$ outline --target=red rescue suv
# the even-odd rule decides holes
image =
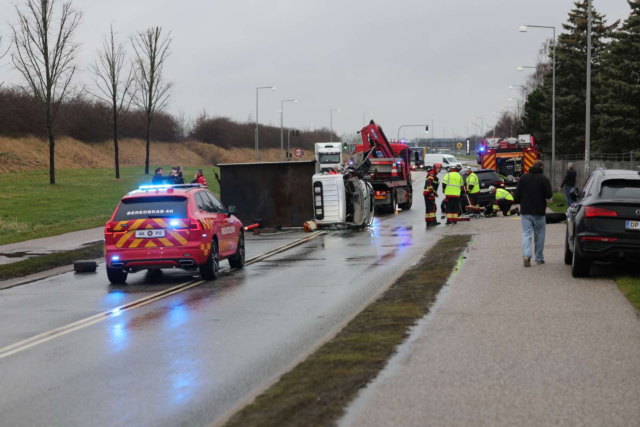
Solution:
[[[124,196],[105,229],[105,255],[108,277],[111,283],[120,284],[126,281],[128,274],[143,270],[178,268],[186,270],[199,270],[203,279],[214,280],[218,277],[220,260],[228,259],[232,268],[243,268],[245,259],[245,246],[242,222],[233,215],[236,211],[234,206],[225,207],[213,194],[198,184],[180,185],[142,186]]]

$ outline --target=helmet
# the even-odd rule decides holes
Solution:
[[[495,192],[495,188],[494,186],[490,186],[488,190],[489,190],[489,193],[493,193]]]
[[[470,174],[471,172],[472,174],[472,170],[471,167],[467,166],[466,168],[465,166],[466,173]]]
[[[440,163],[436,163],[432,166],[437,169],[440,168],[441,170],[442,166]]]
[[[459,164],[455,165],[451,168],[454,170],[460,171],[462,170],[462,166]]]

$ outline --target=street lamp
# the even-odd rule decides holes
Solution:
[[[553,31],[553,48],[552,71],[552,163],[555,167],[555,161],[556,121],[555,102],[556,94],[556,28],[552,26],[522,25],[519,29],[520,32],[528,32],[529,27],[533,28],[550,29]],[[591,15],[591,0],[588,0],[589,13],[588,30],[588,50],[587,54],[588,58],[588,89],[590,89],[590,67],[591,62],[590,53],[591,52],[590,45]],[[587,131],[586,143],[588,152],[589,138],[589,131]],[[551,174],[552,187],[555,187],[554,178],[555,174]],[[590,116],[590,105],[587,103],[587,110]],[[588,100],[590,100],[590,90],[587,93]]]
[[[481,126],[475,123],[471,122],[470,121],[469,125],[473,125],[477,127],[480,131],[482,134],[483,130],[479,127]],[[477,148],[477,134],[475,140],[476,146]]]
[[[519,66],[516,70],[521,72],[525,70],[526,69],[536,69],[536,71],[538,67],[532,66]]]
[[[590,177],[590,142],[591,128],[590,130],[591,122],[591,81],[592,75],[591,71],[592,63],[591,65],[592,53],[591,54],[592,46],[592,0],[588,0],[588,17],[587,40],[587,74],[586,97],[586,115],[585,132],[586,130],[585,139],[585,178]],[[555,35],[554,37],[554,60],[555,58]],[[554,64],[554,74],[555,72],[555,62]]]
[[[299,101],[295,100],[282,100],[281,103],[281,111],[280,109],[281,117],[281,163],[284,159],[284,151],[283,147],[284,147],[283,126],[284,107],[284,103],[289,102],[297,103]]]
[[[258,110],[259,109],[258,98],[259,90],[266,89],[270,89],[275,92],[276,88],[277,87],[271,86],[267,86],[263,87],[257,87],[256,90],[256,118],[255,141],[255,160],[256,164],[258,162],[259,144],[259,131]]]
[[[333,132],[332,127],[332,118],[333,112],[341,112],[341,110],[339,109],[331,109],[330,112],[330,142],[332,142],[332,136]]]
[[[367,126],[366,125],[366,117],[367,115],[371,115],[375,114],[371,112],[369,113],[363,113],[363,127]]]
[[[484,128],[485,130],[484,123],[484,119],[481,117],[472,117],[473,119],[477,119],[481,120],[482,126],[482,138],[484,138]]]

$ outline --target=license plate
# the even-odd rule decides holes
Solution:
[[[142,238],[140,239],[149,238],[164,238],[165,236],[165,230],[163,229],[149,229],[147,230],[136,230],[135,235],[136,238]]]
[[[640,221],[626,221],[626,229],[629,230],[636,231],[640,231]]]
[[[386,198],[387,197],[383,195],[381,196],[375,196],[375,199],[380,200],[385,200]]]

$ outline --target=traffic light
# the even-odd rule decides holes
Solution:
[[[348,143],[344,142],[346,143],[343,143],[343,151],[346,152],[348,151]]]
[[[428,135],[429,131],[429,127],[427,124],[426,128],[426,132]]]

